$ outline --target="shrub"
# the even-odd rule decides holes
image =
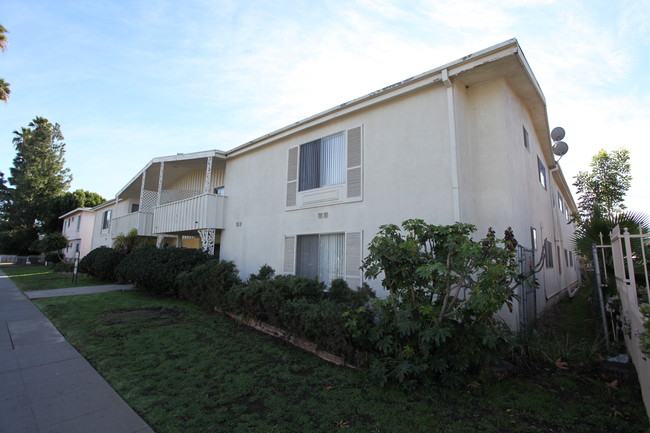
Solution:
[[[179,295],[184,298],[189,300],[194,303],[211,307],[217,307],[221,309],[227,309],[228,305],[226,297],[227,293],[236,285],[241,283],[236,266],[233,262],[226,261],[211,260],[203,264],[198,265],[190,271],[181,272],[177,277],[177,284],[179,288]]]
[[[160,249],[152,247],[143,247],[136,250],[126,256],[116,269],[116,275],[119,281],[124,283],[131,282],[138,288],[157,295],[178,295],[178,287],[175,281],[179,273],[189,271],[195,267],[208,261],[210,257],[204,252],[196,249],[176,248],[170,248]]]
[[[125,256],[124,254],[116,251],[111,248],[100,248],[90,266],[88,273],[93,276],[102,280],[109,281],[116,281],[115,270]]]
[[[46,252],[44,256],[44,260],[49,264],[50,264],[54,265],[59,263],[63,261],[62,260],[61,255],[57,252]]]
[[[515,250],[517,244],[510,229],[506,231],[504,240],[497,240],[491,228],[483,241],[473,241],[472,235],[476,228],[468,224],[458,223],[447,226],[435,226],[416,219],[404,221],[401,228],[395,225],[384,225],[369,247],[369,254],[363,263],[366,277],[373,278],[384,275],[382,284],[390,293],[386,300],[374,300],[370,307],[361,307],[348,313],[347,325],[358,345],[372,351],[374,356],[372,374],[381,384],[393,379],[408,388],[438,381],[450,386],[458,385],[493,359],[500,356],[507,341],[506,335],[500,332],[493,315],[505,305],[511,307],[515,289],[521,281]]]
[[[92,266],[94,262],[98,255],[102,254],[105,250],[110,248],[103,246],[92,250],[85,256],[80,260],[78,267],[78,271],[80,272],[89,274]]]
[[[327,298],[335,302],[346,304],[352,308],[357,308],[364,305],[372,298],[376,296],[373,290],[365,283],[361,287],[356,290],[350,289],[346,281],[342,279],[336,279],[332,281],[330,288],[327,293]]]
[[[57,273],[62,273],[73,272],[74,268],[74,264],[72,263],[58,262],[53,265],[53,271]]]

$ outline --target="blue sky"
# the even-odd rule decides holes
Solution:
[[[593,155],[600,149],[612,150],[624,146],[631,152],[633,183],[626,202],[630,209],[650,213],[650,1],[513,0],[508,2],[456,0],[432,1],[363,0],[333,1],[105,0],[1,0],[0,21],[9,31],[8,50],[0,55],[0,76],[12,84],[10,102],[0,105],[0,171],[7,173],[15,154],[12,144],[13,132],[40,115],[60,124],[65,137],[67,164],[74,176],[72,189],[83,188],[111,198],[153,157],[212,149],[227,150],[306,117],[514,37],[518,39],[546,97],[550,126],[564,126],[569,150],[560,163],[570,184],[579,170],[586,170]]]

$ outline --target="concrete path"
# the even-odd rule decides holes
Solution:
[[[5,274],[0,271],[0,433],[153,433],[152,429],[133,411],[81,355],[68,343],[54,326],[30,301]]]
[[[23,293],[30,299],[37,299],[61,296],[95,293],[123,290],[133,290],[134,286],[130,283],[125,285],[110,285],[88,286],[75,287],[58,289],[54,289],[33,291],[27,291]]]

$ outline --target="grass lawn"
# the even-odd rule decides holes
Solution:
[[[621,379],[617,386],[608,386],[611,378],[601,378],[600,373],[580,374],[572,370],[559,370],[551,365],[499,381],[474,382],[470,386],[457,390],[435,388],[409,393],[390,387],[379,388],[362,372],[331,365],[280,340],[261,334],[219,314],[209,313],[182,301],[149,297],[136,291],[107,293],[43,299],[36,303],[73,344],[157,433],[256,432],[331,432],[339,430],[354,432],[641,432],[648,431],[648,420],[642,404],[638,383]]]
[[[98,285],[108,284],[107,283],[94,277],[78,275],[77,283],[72,283],[72,274],[63,274],[55,273],[52,269],[45,266],[20,266],[10,265],[8,266],[1,266],[0,268],[21,290],[25,291],[55,289],[73,287],[78,287]]]

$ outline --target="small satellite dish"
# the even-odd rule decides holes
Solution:
[[[554,142],[556,142],[562,140],[565,136],[565,130],[561,127],[555,127],[551,132],[551,137]]]
[[[553,146],[553,153],[557,156],[562,156],[568,152],[568,144],[563,141],[557,141]]]

